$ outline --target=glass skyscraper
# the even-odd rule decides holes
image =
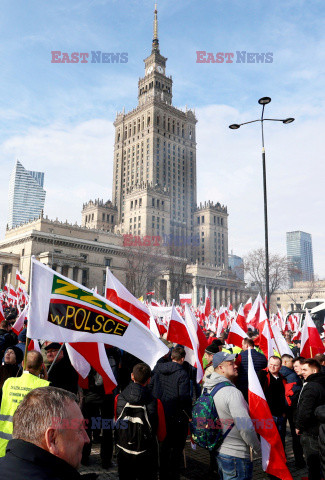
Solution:
[[[313,255],[312,248],[312,238],[310,234],[300,231],[286,232],[287,257],[289,264],[289,286],[292,287],[294,281],[312,281],[314,278]]]
[[[27,171],[21,163],[17,160],[10,178],[9,187],[9,201],[8,224],[8,228],[10,229],[38,217],[44,207],[46,193],[43,188],[44,180],[44,172]]]

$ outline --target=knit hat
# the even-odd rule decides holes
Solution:
[[[231,354],[224,352],[217,352],[213,357],[213,362],[212,360],[213,366],[213,368],[217,368],[222,362],[226,361],[230,361],[235,360],[236,356],[236,354]]]
[[[16,346],[11,346],[6,349],[4,356],[5,357],[7,351],[11,349],[12,350],[14,351],[16,358],[16,364],[18,365],[23,361],[24,355],[23,351],[19,348]]]
[[[212,343],[212,344],[208,346],[205,350],[206,353],[211,355],[212,353],[212,355],[218,352],[219,352],[219,347],[215,344]]]

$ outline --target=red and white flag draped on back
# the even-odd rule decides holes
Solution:
[[[248,394],[249,412],[254,424],[256,432],[260,435],[262,455],[262,466],[264,471],[282,480],[293,480],[291,475],[286,465],[286,457],[280,436],[267,403],[261,386],[255,371],[251,355],[251,351],[249,348],[248,353]]]
[[[106,279],[105,294],[106,298],[115,304],[119,306],[132,315],[149,328],[150,326],[150,313],[148,307],[132,295],[124,286],[111,272],[107,266],[106,271]]]

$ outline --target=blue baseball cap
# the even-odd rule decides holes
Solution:
[[[217,352],[213,357],[213,362],[212,360],[213,368],[217,368],[222,362],[226,361],[230,361],[235,360],[236,356],[236,354],[230,354],[226,352]]]

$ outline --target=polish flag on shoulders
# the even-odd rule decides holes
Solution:
[[[248,349],[248,394],[249,412],[254,424],[256,433],[260,435],[262,455],[262,466],[264,471],[282,480],[293,480],[291,475],[286,465],[286,457],[280,436],[267,403],[261,386],[254,368],[250,349]]]
[[[107,266],[106,273],[106,278],[105,295],[108,300],[122,308],[136,318],[142,323],[149,328],[150,326],[150,312],[147,306],[140,301],[131,294],[124,286],[111,272]]]
[[[20,282],[21,284],[25,284],[26,282],[25,278],[21,275],[18,269],[16,271],[16,280]]]
[[[312,319],[308,310],[306,308],[306,314],[302,329],[301,336],[301,343],[300,356],[307,358],[313,358],[316,354],[320,353],[321,354],[325,352],[325,348],[321,339],[318,331]]]

